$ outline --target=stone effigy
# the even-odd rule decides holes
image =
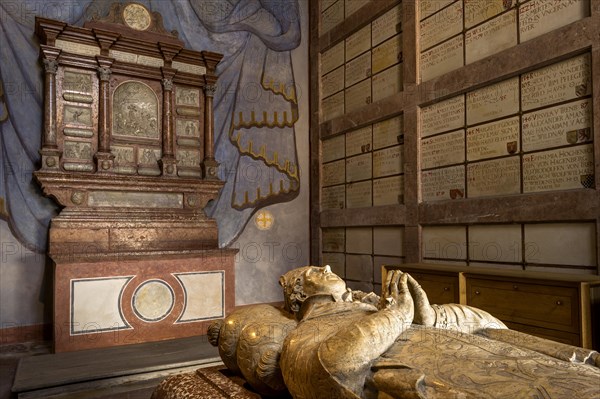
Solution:
[[[218,348],[223,361],[229,369],[242,375],[257,392],[264,396],[283,396],[289,394],[295,398],[577,398],[600,398],[600,354],[594,351],[558,343],[510,330],[499,320],[479,309],[457,304],[431,305],[419,284],[409,275],[398,270],[388,272],[382,296],[348,290],[344,282],[327,267],[306,266],[287,273],[279,279],[284,291],[285,310],[266,305],[251,306],[237,311],[209,328],[209,339]]]

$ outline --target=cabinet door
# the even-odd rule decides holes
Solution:
[[[580,334],[579,321],[579,299],[577,286],[566,286],[536,283],[528,282],[524,280],[495,280],[487,278],[467,277],[467,304],[487,311],[503,321],[539,327],[577,334]]]

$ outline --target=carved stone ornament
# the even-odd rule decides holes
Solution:
[[[173,89],[173,83],[172,79],[171,79],[166,78],[162,79],[162,84],[165,90],[170,91]]]
[[[54,60],[44,59],[43,62],[45,72],[49,73],[56,74],[58,67],[59,64],[57,60]]]
[[[109,80],[112,73],[111,69],[107,67],[97,67],[98,75],[101,81],[107,81]]]
[[[217,86],[213,84],[209,84],[204,87],[204,91],[206,96],[209,97],[213,97],[216,92],[217,88]]]
[[[508,329],[501,321],[482,310],[458,304],[431,305],[420,285],[409,275],[398,270],[388,273],[381,298],[373,293],[353,292],[346,287],[345,282],[326,267],[307,266],[288,272],[279,279],[284,291],[285,310],[268,305],[257,305],[241,309],[209,326],[208,340],[218,348],[224,364],[233,372],[242,375],[257,393],[269,396],[348,398],[583,398],[599,398],[598,383],[600,379],[600,354],[595,351],[550,341]],[[165,399],[170,396],[159,386],[154,399]]]

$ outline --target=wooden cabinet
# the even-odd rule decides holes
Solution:
[[[399,269],[409,273],[418,281],[428,295],[431,303],[460,303],[476,307],[488,312],[501,320],[512,329],[548,339],[588,348],[600,349],[600,328],[595,326],[600,325],[600,277],[596,276],[541,273],[518,271],[507,271],[468,267],[425,264],[404,264],[406,265],[384,266],[383,275],[389,270]]]

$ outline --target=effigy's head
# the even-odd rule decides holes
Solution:
[[[330,295],[341,298],[346,291],[346,284],[341,278],[331,271],[328,265],[323,267],[311,266],[307,266],[295,269],[288,272],[281,277],[279,281],[283,289],[286,310],[295,313],[299,311],[302,304],[307,298],[316,295]]]

